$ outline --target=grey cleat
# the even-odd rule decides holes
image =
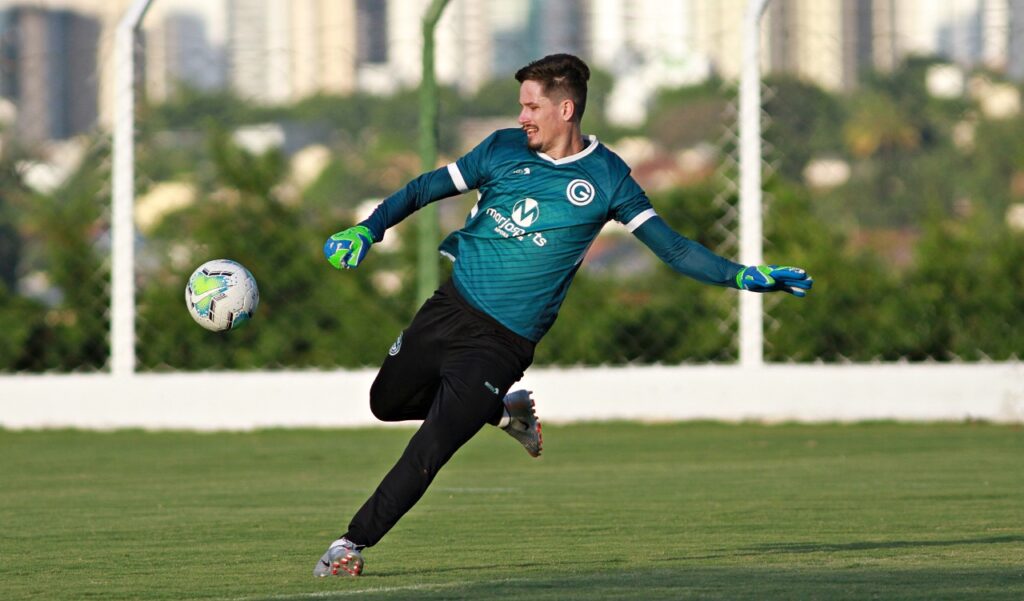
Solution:
[[[507,394],[504,398],[503,402],[510,417],[510,423],[503,429],[520,443],[533,458],[541,455],[543,441],[541,431],[541,424],[535,413],[535,404],[532,398],[532,392],[527,390],[517,390]]]
[[[313,575],[317,577],[336,576],[358,576],[362,573],[364,562],[363,558],[357,546],[343,537],[334,542],[319,560],[313,571]]]

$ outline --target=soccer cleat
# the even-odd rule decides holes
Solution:
[[[503,429],[520,443],[532,457],[539,457],[542,451],[542,443],[541,424],[535,413],[535,404],[532,398],[532,392],[527,390],[519,390],[508,393],[504,398],[503,402],[511,420]]]
[[[313,571],[313,575],[317,577],[336,576],[359,576],[362,572],[364,561],[362,555],[355,544],[343,537],[334,542],[319,560]]]

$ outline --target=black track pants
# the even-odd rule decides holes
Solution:
[[[487,423],[496,424],[502,413],[502,398],[532,362],[534,343],[512,332],[485,314],[468,305],[449,281],[441,287],[421,308],[388,354],[371,388],[370,405],[375,416],[384,421],[424,420],[402,455],[372,495],[352,519],[345,537],[360,545],[371,546],[377,543],[422,496],[439,470],[455,452]]]

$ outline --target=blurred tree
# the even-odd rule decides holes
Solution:
[[[775,178],[767,183],[771,199],[764,232],[768,241],[765,250],[765,262],[798,265],[807,269],[815,280],[813,292],[805,299],[797,299],[784,295],[766,295],[766,361],[862,361],[899,359],[913,347],[913,334],[905,328],[903,306],[908,302],[908,291],[899,278],[880,257],[867,252],[850,250],[844,234],[834,226],[817,219],[811,209],[809,197],[801,188]]]
[[[777,162],[779,172],[785,177],[794,182],[802,181],[804,168],[811,159],[823,157],[842,157],[846,156],[840,132],[847,115],[839,98],[810,83],[790,76],[774,76],[766,79],[765,84],[769,89],[764,102],[764,110],[769,117],[765,120],[764,138],[768,144],[766,158],[771,162]]]
[[[719,80],[712,80],[700,85],[660,90],[655,97],[646,124],[641,133],[665,148],[672,149],[681,149],[691,147],[699,143],[714,143],[724,134],[723,119],[730,101],[729,97]]]
[[[285,165],[276,151],[256,156],[238,147],[222,132],[213,132],[210,142],[221,188],[194,208],[167,217],[147,242],[156,256],[173,255],[174,248],[183,248],[187,260],[161,264],[157,272],[146,277],[139,300],[139,358],[143,368],[225,369],[254,369],[268,367],[355,367],[378,362],[399,331],[398,309],[375,292],[372,269],[336,272],[323,261],[321,245],[335,223],[318,226],[304,224],[302,211],[281,201],[274,191],[285,175]],[[201,329],[192,322],[181,300],[188,273],[202,262],[214,258],[231,258],[250,268],[260,287],[261,303],[251,326],[219,335]]]
[[[12,205],[12,200],[18,197],[24,197],[26,192],[17,173],[13,158],[0,154],[0,188],[3,192],[0,196],[0,287],[5,287],[9,290],[15,290],[17,285],[17,271],[20,259],[22,242],[17,229],[17,213]]]
[[[45,327],[35,327],[26,341],[18,368],[35,371],[55,369],[86,370],[104,368],[108,356],[109,310],[107,253],[102,247],[108,226],[105,209],[109,201],[109,147],[101,140],[89,140],[83,161],[75,173],[51,194],[32,193],[21,208],[24,212],[22,222],[28,239],[41,249],[38,268],[44,272],[58,299],[45,313]],[[20,304],[21,310],[28,310],[28,305]]]
[[[1024,236],[1010,231],[1002,221],[986,212],[979,211],[969,219],[936,218],[928,224],[919,246],[916,266],[907,287],[918,293],[916,306],[903,302],[908,324],[913,324],[920,338],[917,356],[922,358],[979,360],[990,359],[1005,360],[1024,356],[1024,328],[1016,317],[1024,304],[1018,291],[1024,286],[1024,273],[1020,262],[1024,257]]]

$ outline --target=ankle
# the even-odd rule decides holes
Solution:
[[[498,428],[506,429],[510,425],[511,421],[511,417],[507,409],[508,408],[503,408],[502,415],[497,424],[496,424]]]

